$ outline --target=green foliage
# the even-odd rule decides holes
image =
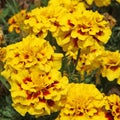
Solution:
[[[3,85],[4,85],[9,91],[10,87],[8,83],[4,77],[0,76],[0,80]]]
[[[11,105],[12,104],[11,97],[9,96],[1,96],[0,99],[0,120],[18,120],[16,119],[21,120],[22,117],[15,111]]]
[[[41,5],[43,6],[47,6],[49,0],[41,0]]]
[[[120,27],[117,26],[113,28],[111,37],[109,41],[105,46],[107,47],[105,48],[112,51],[119,50],[120,50]]]
[[[15,33],[16,32],[11,32],[13,33],[9,33],[5,34],[4,39],[5,37],[5,45],[4,43],[5,46],[11,44],[15,43],[21,40],[21,36],[20,35]]]

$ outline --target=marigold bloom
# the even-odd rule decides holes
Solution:
[[[54,68],[58,70],[61,68],[61,63],[63,55],[62,53],[54,53],[54,49],[53,48],[48,41],[45,40],[37,37],[33,35],[29,35],[20,42],[13,44],[9,45],[4,49],[6,49],[5,66],[6,71],[7,66],[9,66],[16,70],[20,70],[25,68],[29,68],[36,67],[41,70],[44,71],[48,72],[52,69],[50,68]]]
[[[58,116],[57,120],[88,120],[98,112],[98,109],[101,109],[103,107],[104,103],[102,100],[103,100],[103,96],[95,86],[96,85],[90,84],[83,84],[85,83],[77,84],[74,83],[70,84],[70,87],[68,91],[67,102],[66,100],[65,106],[61,111],[59,116]]]
[[[89,10],[84,10],[80,12],[82,13],[78,12],[69,13],[65,15],[59,19],[60,30],[59,31],[54,37],[55,37],[58,44],[59,45],[61,46],[66,53],[66,54],[71,56],[75,56],[74,53],[76,54],[79,48],[80,49],[85,49],[85,47],[94,45],[95,41],[96,42],[101,45],[105,44],[107,43],[109,39],[111,34],[111,30],[108,22],[104,20],[104,16],[99,14],[98,12],[88,11]]]
[[[29,35],[20,42],[18,42],[14,44],[8,45],[8,46],[4,48],[6,52],[6,54],[3,60],[4,64],[4,69],[1,74],[10,82],[14,81],[10,78],[19,71],[22,71],[23,69],[36,70],[47,72],[51,71],[51,69],[54,69],[59,70],[61,67],[63,54],[59,53],[55,53],[53,48],[49,43],[49,42],[43,39],[37,37],[33,35]]]
[[[47,35],[49,30],[50,31],[56,33],[58,30],[59,25],[58,21],[59,17],[63,16],[66,11],[66,9],[60,6],[48,6],[46,7],[36,8],[29,12],[28,14],[28,18],[26,20],[25,18],[24,25],[25,23],[24,29],[28,31],[29,31],[29,33],[37,35],[43,38],[45,38]]]
[[[12,32],[14,29],[16,33],[20,33],[21,31],[22,29],[23,31],[24,21],[26,17],[26,10],[21,10],[21,11],[13,16],[8,20],[8,24],[10,24],[9,28],[8,29],[9,32]]]
[[[120,120],[120,96],[119,96],[115,94],[111,94],[110,96],[106,96],[106,102],[105,106],[106,110],[110,111],[112,115],[114,118],[114,120]]]
[[[120,53],[117,51],[113,52],[109,51],[105,51],[105,52],[101,58],[101,73],[103,77],[108,77],[106,78],[110,81],[114,81],[112,80],[119,79],[117,81],[119,85],[120,83]]]
[[[67,77],[62,77],[61,73],[58,71],[61,67],[61,65],[63,54],[59,53],[55,53],[53,48],[48,41],[45,40],[35,36],[36,35],[29,35],[21,41],[14,44],[9,45],[3,49],[7,50],[6,51],[6,55],[4,59],[3,58],[4,65],[4,69],[1,74],[7,79],[10,84],[11,88],[10,90],[12,98],[13,103],[13,107],[23,116],[28,112],[29,114],[34,115],[37,117],[39,116],[51,114],[53,112],[59,111],[60,109],[63,105],[65,97],[67,93],[67,87],[68,81]]]
[[[60,72],[55,69],[53,69],[49,72],[48,73],[34,69],[35,70],[29,70],[25,69],[21,71],[19,71],[11,76],[11,83],[10,81],[11,88],[10,90],[12,98],[13,104],[12,104],[16,111],[20,113],[23,117],[27,112],[31,115],[35,115],[36,117],[45,115],[49,115],[53,112],[57,112],[58,111],[63,107],[65,98],[67,94],[67,87],[68,81],[67,77],[62,77]]]

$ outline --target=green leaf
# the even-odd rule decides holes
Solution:
[[[6,18],[4,17],[8,16],[9,12],[9,9],[7,8],[5,9],[3,9],[0,15],[0,18]]]
[[[10,95],[8,96],[1,96],[0,99],[0,109],[1,107],[0,112],[0,120],[21,120],[21,118],[22,118],[20,114],[19,114],[13,109],[12,105],[11,96]]]
[[[10,86],[4,77],[0,75],[0,80],[5,87],[9,90],[10,88]]]

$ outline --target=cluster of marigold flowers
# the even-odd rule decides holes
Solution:
[[[119,51],[112,52],[112,51],[105,50],[104,46],[108,41],[111,35],[111,30],[109,22],[105,20],[105,17],[96,11],[89,10],[85,9],[94,2],[97,6],[106,6],[110,4],[110,0],[101,1],[95,0],[88,0],[84,1],[80,0],[49,0],[47,7],[36,8],[30,11],[23,10],[9,19],[8,23],[10,24],[9,29],[11,33],[14,29],[18,33],[23,35],[23,39],[19,42],[9,45],[0,49],[5,52],[5,56],[1,58],[4,64],[4,69],[0,74],[7,79],[11,86],[10,91],[13,103],[12,104],[16,111],[20,113],[23,117],[27,113],[28,113],[37,117],[45,115],[50,115],[51,113],[60,111],[60,113],[56,120],[101,120],[99,119],[108,120],[120,120],[120,97],[114,94],[107,96],[103,93],[98,90],[95,85],[91,84],[84,84],[84,75],[85,71],[89,76],[92,72],[92,71],[98,69],[98,73],[110,81],[117,79],[117,83],[120,84],[120,55]],[[62,59],[64,55],[63,53],[59,53],[55,51],[55,46],[52,46],[46,38],[48,34],[49,31],[55,39],[57,43],[62,49],[65,55],[77,62],[76,69],[80,74],[82,79],[83,79],[83,83],[69,83],[69,80],[67,76],[61,74],[60,70],[62,65]],[[80,50],[80,55],[78,56],[79,52]]]

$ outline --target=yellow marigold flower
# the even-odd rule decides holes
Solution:
[[[113,52],[109,51],[105,51],[102,57],[101,58],[101,73],[103,77],[108,77],[106,78],[110,81],[114,81],[112,80],[118,79],[118,84],[120,84],[120,73],[119,75],[120,71],[120,53],[117,51]]]
[[[43,39],[37,37],[33,35],[29,35],[20,42],[18,42],[14,44],[9,45],[3,49],[7,50],[6,51],[6,55],[3,62],[4,62],[4,70],[1,74],[7,79],[9,80],[11,78],[12,74],[17,73],[20,69],[20,71],[24,69],[40,69],[38,70],[48,72],[52,69],[54,69],[59,70],[61,67],[63,54],[61,53],[55,53],[53,48],[49,43],[49,42]]]
[[[107,6],[111,4],[111,0],[103,0],[105,1],[101,0],[94,0],[94,1],[96,5],[96,6],[100,7]]]
[[[67,77],[62,77],[60,72],[55,69],[53,69],[49,72],[44,72],[36,69],[32,70],[22,69],[24,70],[19,71],[11,76],[11,83],[10,81],[11,88],[10,90],[12,98],[13,104],[12,104],[16,111],[20,113],[23,117],[27,112],[31,115],[35,115],[36,117],[45,115],[49,115],[53,112],[57,112],[58,111],[64,106],[64,102],[67,94],[67,87],[68,81]]]
[[[64,107],[61,111],[59,116],[57,120],[88,120],[98,112],[98,109],[101,109],[103,107],[104,103],[102,100],[103,100],[103,96],[101,92],[94,86],[96,85],[90,84],[85,84],[83,83],[79,84],[72,83],[69,87],[67,99]]]
[[[58,21],[61,16],[62,16],[67,12],[66,9],[60,6],[56,6],[52,5],[54,6],[47,6],[46,8],[42,8],[40,12],[40,15],[44,17],[44,20],[45,18],[48,22],[49,27],[48,25],[47,28],[47,29],[53,33],[51,34],[55,33],[53,34],[57,34],[57,33],[59,30],[59,21]],[[46,24],[45,25],[46,27]]]
[[[97,12],[90,11],[86,10],[82,10],[84,11],[79,12],[68,13],[59,19],[60,30],[59,31],[54,37],[55,37],[58,44],[59,45],[61,46],[66,53],[67,54],[71,54],[71,56],[76,56],[72,53],[75,53],[76,54],[79,48],[81,49],[85,49],[85,47],[94,45],[95,42],[100,43],[98,44],[102,45],[107,43],[109,39],[111,34],[111,30],[108,22],[104,20],[104,16],[100,14]]]
[[[120,120],[120,96],[119,96],[115,94],[111,94],[110,96],[106,96],[105,100],[106,98],[106,102],[105,106],[106,110],[110,111],[112,115],[114,118],[114,120]]]
[[[24,23],[24,21],[26,17],[26,10],[21,10],[21,11],[13,16],[8,20],[8,24],[10,24],[9,28],[8,29],[9,32],[12,32],[14,29],[16,33],[20,33],[23,29]]]
[[[59,18],[60,17],[64,15],[65,12],[66,14],[66,9],[60,6],[48,6],[43,8],[42,7],[40,8],[36,8],[29,12],[28,14],[28,18],[26,20],[25,18],[24,25],[25,23],[24,29],[28,31],[29,31],[29,33],[37,35],[43,38],[45,38],[47,35],[49,30],[50,31],[54,33],[56,33],[59,29],[58,30],[59,26],[58,20]]]
[[[60,53],[54,53],[54,49],[53,48],[48,41],[44,40],[45,39],[37,38],[37,37],[33,35],[29,35],[20,42],[13,44],[9,45],[5,48],[6,50],[5,64],[8,65],[9,65],[13,68],[17,70],[27,68],[31,68],[35,66],[39,68],[39,69],[47,72],[51,70],[51,68],[56,68],[58,71],[61,67],[61,63],[63,55]]]

